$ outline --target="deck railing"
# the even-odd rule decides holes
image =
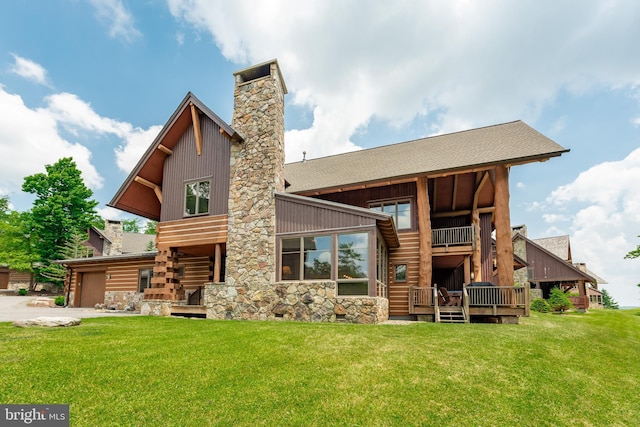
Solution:
[[[470,307],[507,307],[511,308],[518,307],[524,307],[526,310],[524,315],[528,315],[529,309],[529,286],[520,287],[510,286],[465,286],[462,291],[462,299],[461,303],[467,313]],[[410,314],[414,314],[414,307],[433,307],[436,311],[438,308],[438,290],[434,287],[419,287],[409,286],[409,310]]]
[[[528,301],[529,295],[527,287],[501,286],[466,286],[466,290],[469,296],[469,306],[500,306],[511,307],[524,306],[528,305]]]
[[[376,296],[379,297],[388,298],[388,288],[386,284],[378,280],[376,280]]]
[[[432,247],[441,246],[460,245],[469,244],[473,244],[475,240],[475,228],[472,226],[464,226],[460,227],[441,228],[432,230]]]

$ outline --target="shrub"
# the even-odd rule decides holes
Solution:
[[[63,296],[57,296],[54,301],[55,305],[58,306],[64,306],[65,302],[65,297]]]
[[[22,296],[26,296],[28,294],[28,290],[24,288],[20,288],[18,292],[18,294]]]
[[[549,303],[553,311],[562,313],[567,310],[573,307],[573,306],[566,294],[560,288],[556,287],[551,290],[549,299]]]
[[[545,299],[541,298],[537,298],[532,301],[531,306],[530,305],[531,310],[536,311],[542,313],[547,313],[551,311],[551,307],[547,301]]]

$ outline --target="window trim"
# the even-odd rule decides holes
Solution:
[[[138,271],[138,293],[144,293],[144,289],[146,289],[151,288],[152,282],[151,284],[151,280],[154,276],[153,268],[139,268]],[[147,279],[147,283],[145,287],[143,288],[142,286],[143,272],[148,272],[149,275],[145,277]]]
[[[212,177],[204,177],[195,179],[185,180],[183,184],[183,217],[191,217],[209,215],[211,211],[211,197],[212,181]],[[190,184],[200,184],[204,182],[208,182],[209,186],[209,195],[206,212],[199,212],[191,214],[187,212],[187,186]],[[197,212],[200,198],[196,195],[196,202],[195,204]]]
[[[393,271],[392,269],[393,277],[393,282],[396,283],[405,283],[408,281],[408,277],[409,263],[403,261],[393,262]],[[399,280],[397,275],[397,271],[396,268],[403,265],[405,266],[404,279]]]
[[[384,213],[384,207],[394,205],[395,207],[395,212],[392,216],[395,226],[398,231],[403,230],[415,230],[415,222],[414,218],[415,208],[414,197],[399,197],[397,198],[373,200],[367,201],[368,209],[373,210]],[[410,222],[409,227],[405,227],[401,228],[398,223],[398,205],[403,203],[408,203],[409,205],[410,212],[409,218]],[[377,209],[382,207],[382,210]]]

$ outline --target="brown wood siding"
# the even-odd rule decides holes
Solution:
[[[491,235],[492,233],[492,213],[484,213],[480,215],[481,249],[481,263],[482,281],[493,282],[493,262],[492,239]]]
[[[353,212],[343,212],[320,206],[315,206],[286,199],[276,198],[276,217],[277,221],[276,232],[280,234],[283,233],[297,233],[321,230],[334,230],[344,228],[350,228],[362,226],[376,226],[376,220]]]
[[[88,239],[85,244],[87,244],[94,249],[94,254],[99,255],[104,255],[104,239],[100,236],[98,234],[94,229],[90,229]]]
[[[553,257],[527,241],[527,262],[533,270],[533,278],[529,280],[533,282],[580,281],[585,280],[589,281],[588,277],[582,275],[568,264],[566,261]]]
[[[400,248],[389,250],[389,314],[392,316],[404,316],[409,315],[408,306],[408,289],[410,285],[417,286],[418,282],[419,264],[419,232],[399,232]],[[402,264],[407,263],[407,282],[394,282],[393,269],[393,264]]]
[[[31,273],[27,272],[18,271],[12,270],[10,270],[9,275],[9,281],[12,282],[27,282],[27,283],[31,281]]]
[[[412,210],[414,229],[417,227],[417,218],[415,202],[416,190],[415,182],[403,183],[358,190],[354,190],[314,196],[321,199],[360,207],[367,208],[370,202],[374,201],[398,199],[406,198],[412,200]]]
[[[192,257],[188,258],[179,258],[179,265],[184,268],[184,276],[180,279],[180,283],[185,290],[191,290],[204,285],[204,284],[212,281],[209,274],[212,274],[212,268],[211,259],[208,257]]]
[[[192,125],[187,129],[173,149],[173,154],[167,157],[165,161],[162,188],[163,199],[161,215],[161,222],[184,219],[184,202],[185,182],[202,178],[211,178],[210,210],[209,214],[214,216],[228,213],[228,204],[230,164],[230,141],[219,132],[219,126],[206,116],[200,115],[200,121],[203,141],[202,154],[197,156],[195,138]]]
[[[72,278],[71,291],[76,292],[76,285],[78,280],[85,274],[94,272],[104,274],[106,280],[103,292],[137,292],[139,284],[139,271],[142,269],[153,269],[155,264],[154,258],[149,259],[125,261],[120,260],[116,262],[112,261],[107,264],[97,265],[93,264],[77,265],[73,267],[74,271]],[[185,290],[194,289],[210,281],[210,259],[207,257],[185,257],[179,259],[179,265],[184,268],[184,277],[180,278],[180,283],[184,286]]]
[[[179,247],[201,245],[219,243],[226,243],[227,237],[227,215],[197,217],[183,220],[158,223],[157,230],[156,241],[158,246],[173,247]]]
[[[9,278],[10,273],[8,268],[0,268],[0,289],[6,289],[8,288]]]

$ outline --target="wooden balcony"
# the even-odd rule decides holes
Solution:
[[[465,245],[474,245],[476,233],[476,230],[474,226],[464,226],[460,227],[440,228],[432,230],[432,247],[443,247]]]
[[[454,306],[465,315],[467,320],[475,316],[495,317],[506,316],[529,316],[529,305],[530,294],[528,285],[524,287],[494,286],[465,286],[460,293],[459,299]],[[409,286],[409,314],[418,314],[433,315],[436,322],[440,321],[441,313],[452,311],[451,304],[445,305],[437,289],[433,287],[421,287]]]

